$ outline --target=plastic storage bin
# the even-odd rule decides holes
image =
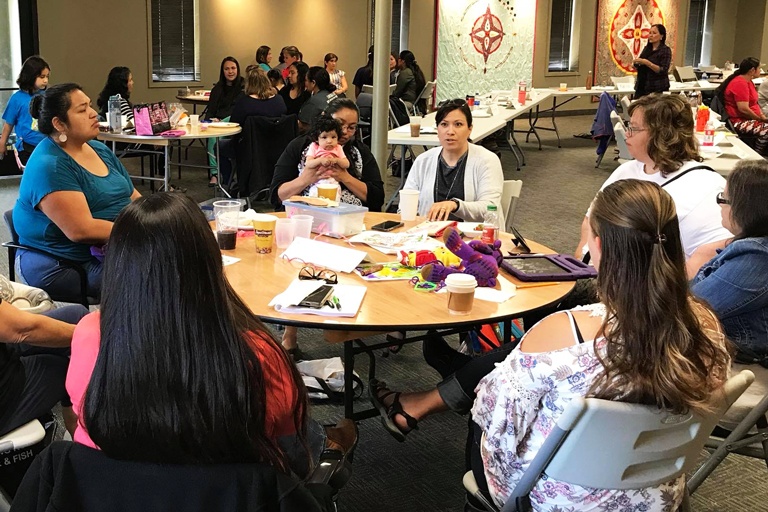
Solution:
[[[341,203],[336,207],[319,207],[293,202],[287,200],[283,202],[288,218],[294,215],[311,215],[313,219],[312,232],[342,236],[349,236],[357,234],[364,230],[364,216],[369,211],[367,207]]]

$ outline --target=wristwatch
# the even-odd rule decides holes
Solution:
[[[455,203],[456,207],[456,210],[453,211],[458,211],[458,210],[460,207],[460,203],[458,199],[454,198],[450,198],[449,200]]]

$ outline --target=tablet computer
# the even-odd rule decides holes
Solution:
[[[523,254],[504,257],[500,267],[522,281],[569,281],[594,277],[598,274],[595,268],[580,261],[572,256],[560,254],[538,255]]]

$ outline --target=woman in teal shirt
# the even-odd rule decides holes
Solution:
[[[103,246],[109,237],[115,217],[130,201],[141,196],[134,187],[126,170],[114,154],[103,144],[94,140],[98,134],[98,119],[90,99],[77,84],[67,83],[51,87],[44,95],[33,98],[30,109],[41,133],[47,136],[37,147],[28,164],[20,184],[19,197],[13,211],[14,224],[21,243],[47,252],[57,257],[80,263],[87,272],[89,297],[100,298],[101,262],[91,255],[91,246]],[[18,251],[17,264],[21,275],[28,284],[45,289],[55,300],[79,302],[80,278],[74,270],[59,266],[55,259],[29,251]]]

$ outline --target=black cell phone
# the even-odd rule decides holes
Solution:
[[[515,227],[511,226],[510,228],[513,235],[512,240],[516,247],[520,248],[522,253],[526,254],[530,254],[532,252],[530,248],[523,237]]]
[[[371,229],[379,231],[382,231],[386,232],[391,231],[404,225],[402,222],[396,221],[386,221],[379,224],[373,225]]]
[[[299,306],[318,309],[323,307],[329,300],[333,293],[333,286],[327,285],[323,285],[311,293],[299,302]]]

